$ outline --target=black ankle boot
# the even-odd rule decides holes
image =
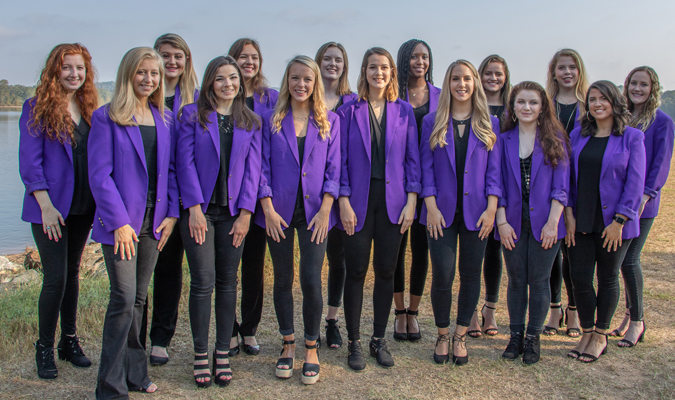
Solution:
[[[511,332],[510,340],[505,350],[501,357],[509,361],[515,360],[519,355],[523,353],[524,349],[524,332]]]
[[[91,361],[87,358],[79,344],[80,339],[76,336],[70,336],[62,335],[60,340],[57,346],[59,359],[71,362],[75,367],[86,368],[92,365]]]
[[[537,363],[540,359],[540,335],[531,335],[527,334],[525,338],[524,343],[524,348],[523,363],[530,365]]]
[[[38,376],[43,379],[55,379],[58,375],[58,371],[55,363],[54,354],[54,348],[47,348],[40,344],[39,340],[34,343],[36,350],[36,364],[37,368]]]

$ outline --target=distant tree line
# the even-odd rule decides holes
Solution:
[[[11,85],[9,83],[6,79],[0,79],[0,106],[22,106],[25,100],[35,95],[35,86]],[[109,102],[111,100],[114,89],[114,82],[110,81],[111,82],[100,82],[96,84],[99,95],[99,103],[102,105]]]

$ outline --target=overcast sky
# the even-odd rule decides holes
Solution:
[[[347,48],[351,64],[350,81],[354,88],[363,52],[371,46],[385,47],[395,57],[401,43],[412,38],[424,39],[431,46],[434,58],[434,77],[439,87],[448,64],[459,58],[467,59],[477,66],[485,56],[496,52],[507,60],[514,84],[524,80],[545,81],[547,64],[554,52],[563,47],[578,49],[584,59],[591,81],[607,79],[621,85],[628,72],[636,66],[649,65],[656,69],[665,88],[675,90],[675,0],[614,1],[484,0],[449,1],[433,0],[411,2],[347,0],[333,2],[249,0],[239,1],[176,1],[119,0],[106,2],[73,0],[65,2],[33,0],[5,2],[0,13],[0,79],[7,79],[12,84],[34,85],[48,53],[57,43],[80,42],[90,50],[101,81],[113,80],[122,57],[129,48],[146,45],[151,46],[159,35],[170,32],[183,36],[191,48],[200,81],[208,61],[226,52],[233,41],[241,37],[254,37],[260,42],[264,59],[263,70],[272,86],[278,87],[286,64],[294,55],[303,54],[313,57],[320,45],[328,41],[339,41]]]

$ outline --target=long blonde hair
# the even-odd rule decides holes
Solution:
[[[577,82],[575,86],[575,96],[579,104],[579,110],[584,109],[585,106],[586,94],[590,85],[585,66],[579,53],[575,50],[565,48],[567,49],[562,49],[555,53],[549,64],[546,86],[546,90],[550,97],[555,101],[559,91],[559,84],[555,76],[555,70],[561,57],[567,56],[573,59],[579,71]]]
[[[133,83],[136,74],[142,62],[147,59],[151,59],[157,62],[160,75],[158,87],[150,96],[148,101],[156,106],[163,119],[165,107],[164,102],[164,94],[165,90],[164,81],[164,68],[162,59],[156,51],[149,47],[138,47],[130,50],[125,54],[120,64],[117,74],[114,93],[109,106],[108,114],[111,120],[120,125],[125,126],[134,126],[139,125],[133,120],[133,116],[140,103],[134,92]]]
[[[492,150],[497,140],[497,136],[492,129],[492,125],[486,96],[482,86],[480,78],[477,71],[473,65],[468,61],[460,59],[452,63],[447,70],[443,82],[436,115],[434,126],[429,140],[431,149],[434,150],[437,146],[442,147],[447,146],[446,136],[448,129],[453,100],[450,87],[450,82],[452,71],[456,66],[463,65],[469,68],[473,77],[473,93],[471,99],[472,104],[471,125],[473,132],[478,139],[485,144],[487,150]]]
[[[352,93],[348,78],[349,63],[347,53],[343,45],[339,43],[333,42],[328,42],[321,46],[318,50],[314,60],[319,65],[320,65],[325,54],[328,49],[332,47],[336,47],[342,52],[343,56],[343,63],[344,63],[342,75],[340,77],[338,81],[337,95],[342,96]]]
[[[369,86],[366,75],[366,71],[368,64],[368,60],[370,56],[375,55],[385,56],[388,60],[390,64],[390,80],[385,89],[385,97],[387,101],[394,102],[398,97],[398,82],[396,65],[393,58],[389,52],[383,48],[378,47],[374,47],[367,50],[364,55],[357,84],[358,97],[361,99],[367,100],[369,95]]]
[[[632,77],[636,72],[643,71],[647,73],[651,82],[651,90],[648,98],[639,114],[633,118],[629,125],[644,131],[651,125],[655,118],[657,109],[661,104],[661,87],[658,75],[653,68],[646,66],[642,66],[634,69],[629,73],[624,83],[623,94],[627,101],[628,111],[632,112],[635,107],[629,96],[629,87]]]
[[[314,116],[314,124],[318,128],[322,141],[330,137],[330,123],[327,117],[326,105],[324,97],[324,88],[319,67],[316,62],[307,56],[300,55],[293,58],[288,64],[282,79],[279,96],[272,119],[272,131],[275,133],[281,131],[281,123],[288,113],[290,108],[290,100],[291,98],[288,81],[291,66],[297,63],[302,64],[310,68],[315,73],[315,81],[313,91],[311,97],[309,98],[310,108]]]
[[[193,65],[191,52],[185,40],[179,35],[171,33],[167,33],[159,37],[154,44],[154,49],[159,53],[160,47],[165,44],[166,44],[179,49],[185,54],[185,66],[183,72],[179,78],[178,87],[180,88],[181,96],[181,102],[180,107],[190,104],[195,102],[194,93],[198,85],[198,79]]]

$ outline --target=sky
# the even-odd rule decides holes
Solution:
[[[252,37],[259,41],[263,58],[263,71],[271,87],[278,87],[287,62],[295,55],[304,54],[313,58],[319,46],[328,41],[341,42],[347,49],[350,63],[349,80],[355,89],[362,57],[366,49],[373,46],[385,47],[395,58],[400,44],[412,38],[425,40],[432,48],[434,80],[439,88],[448,65],[459,58],[466,59],[478,66],[487,55],[496,53],[507,59],[513,85],[525,79],[545,83],[548,62],[557,50],[568,47],[578,50],[584,60],[591,81],[607,79],[620,85],[633,67],[648,65],[656,70],[665,89],[675,89],[675,0],[558,1],[538,0],[397,1],[342,0],[338,2],[258,0],[231,1],[120,0],[107,2],[72,0],[63,3],[52,0],[8,1],[0,15],[0,79],[7,79],[10,84],[34,85],[50,50],[59,43],[80,42],[89,49],[100,81],[114,80],[122,56],[132,47],[151,46],[159,35],[169,32],[180,34],[191,48],[195,67],[201,82],[204,70],[210,60],[227,52],[232,42],[241,37]]]

